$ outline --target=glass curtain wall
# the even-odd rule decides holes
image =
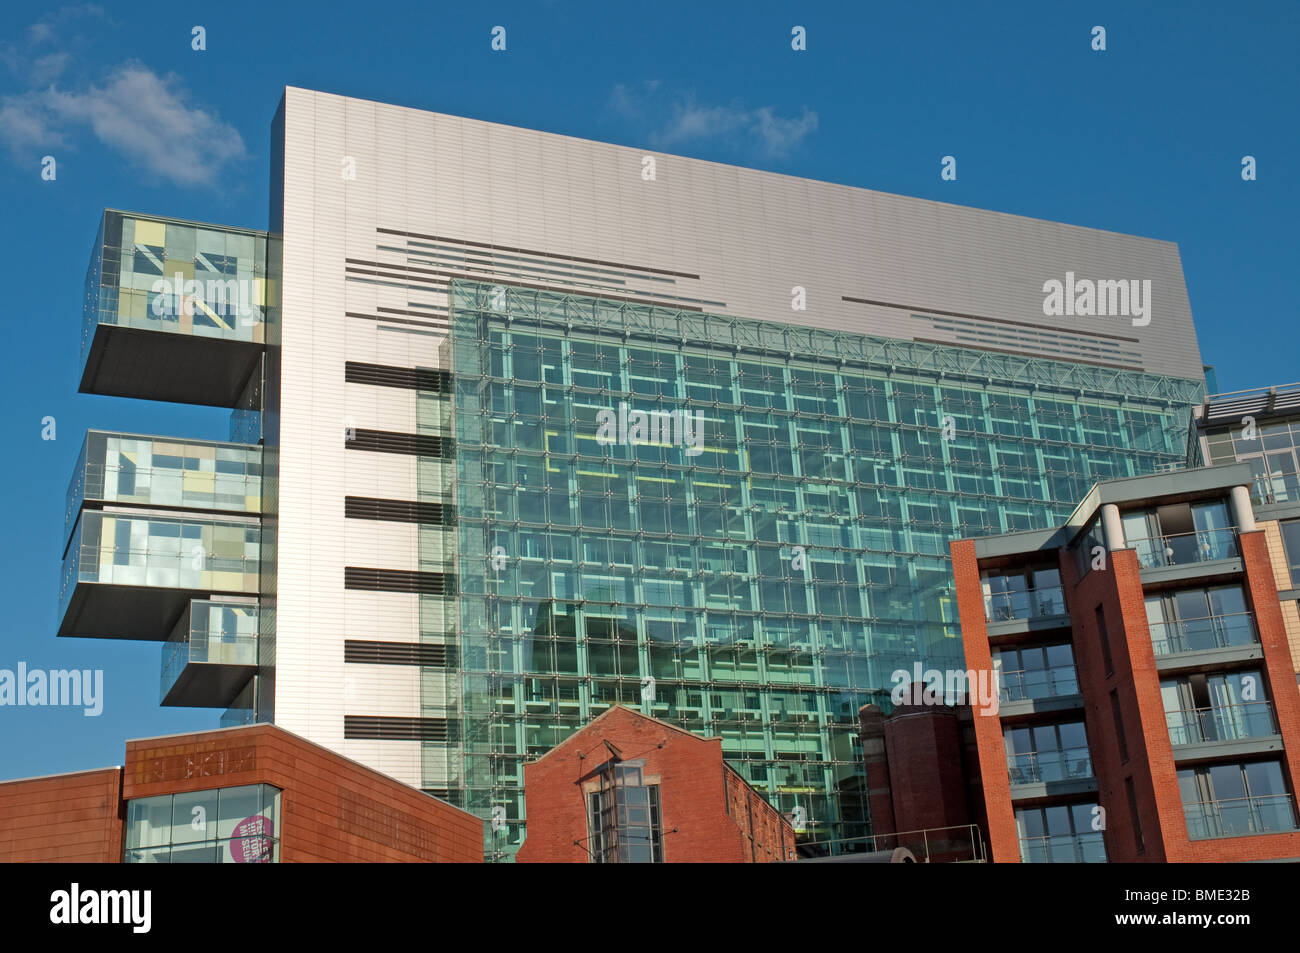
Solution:
[[[802,808],[810,837],[831,850],[865,848],[869,825],[856,715],[917,660],[940,669],[964,667],[947,548],[952,539],[1047,527],[1063,522],[1094,481],[1150,472],[1182,458],[1190,405],[1201,397],[1200,382],[760,322],[458,280],[452,286],[452,351],[463,774],[452,798],[485,818],[504,807],[507,823],[488,840],[488,857],[507,858],[523,839],[522,763],[545,752],[609,706],[619,702],[721,741],[726,759],[784,812]]]

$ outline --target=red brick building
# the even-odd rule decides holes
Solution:
[[[767,862],[794,859],[795,833],[791,823],[722,759],[721,739],[701,737],[623,706],[612,707],[539,759],[524,765],[528,834],[515,859],[520,863],[655,862]]]
[[[1249,495],[1250,467],[1238,465],[1098,483],[1064,526],[1051,531],[1019,533],[951,543],[957,600],[968,671],[1001,671],[998,710],[972,715],[981,804],[993,861],[1233,861],[1300,858],[1300,834],[1294,797],[1300,786],[1300,701],[1265,533],[1256,526]]]
[[[249,726],[127,742],[124,767],[0,783],[0,862],[47,861],[107,862],[483,862],[483,824],[475,816],[272,725]]]

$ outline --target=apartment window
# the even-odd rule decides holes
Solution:
[[[993,657],[995,668],[999,670],[1000,701],[1007,702],[1076,694],[1078,689],[1075,665],[1071,645],[1065,644],[1012,647],[995,650]]]
[[[1106,854],[1102,831],[1096,827],[1100,813],[1096,803],[1084,803],[1036,808],[1020,808],[1014,813],[1020,841],[1022,862],[1029,863],[1074,862],[1106,862]]]
[[[1105,617],[1104,608],[1100,605],[1095,608],[1095,619],[1101,647],[1106,675],[1113,675],[1114,669],[1111,649]]]
[[[279,861],[280,790],[270,785],[250,785],[128,800],[124,863],[266,863]]]
[[[1280,760],[1207,765],[1178,770],[1178,781],[1189,837],[1194,840],[1293,831],[1297,828],[1292,798],[1287,790]]]
[[[1004,573],[987,573],[981,578],[987,620],[995,622],[1055,615],[1065,613],[1065,608],[1059,570],[1055,568],[1043,568]]]
[[[1170,591],[1148,595],[1145,600],[1147,617],[1155,654],[1159,656],[1184,652],[1249,645],[1258,642],[1251,614],[1247,610],[1245,595],[1240,585]]]
[[[1226,500],[1201,503],[1168,505],[1123,514],[1122,520],[1126,544],[1135,550],[1141,568],[1156,568],[1237,557],[1236,534]]]
[[[1284,549],[1287,568],[1292,588],[1300,588],[1300,520],[1292,520],[1279,523]]]
[[[1238,740],[1271,736],[1277,732],[1273,710],[1262,673],[1257,668],[1226,673],[1198,673],[1161,681],[1161,691],[1171,743],[1175,745]]]
[[[663,863],[662,830],[660,816],[659,785],[643,783],[644,761],[606,764],[601,789],[588,794],[589,851],[592,863]]]
[[[1136,853],[1144,853],[1144,839],[1134,783],[1132,777],[1126,777],[1125,782],[1126,795],[1132,821],[1136,849]]]
[[[1004,741],[1011,784],[1041,783],[1089,778],[1094,776],[1083,721],[1004,729]]]
[[[1115,731],[1122,762],[1127,762],[1129,758],[1126,736],[1124,729],[1123,719],[1117,690],[1111,690],[1110,695],[1110,702]]]

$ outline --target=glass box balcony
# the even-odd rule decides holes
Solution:
[[[264,344],[266,297],[266,233],[106,210],[98,232],[86,278],[81,349],[81,392],[198,404],[234,407],[257,362]]]
[[[261,501],[261,447],[247,445],[90,431],[87,435],[68,490],[65,511],[65,540],[86,501],[259,514]]]
[[[60,594],[60,636],[167,640],[190,600],[216,594],[256,596],[258,589],[260,528],[256,522],[138,514],[109,511],[83,511],[75,526],[63,560]]]
[[[165,706],[223,708],[231,705],[256,671],[258,642],[258,607],[256,603],[206,600],[192,600],[188,609],[176,625],[171,640],[163,644],[161,674],[161,704]]]

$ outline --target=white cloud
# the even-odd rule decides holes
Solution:
[[[20,42],[0,42],[0,61],[21,81],[23,90],[0,98],[0,140],[23,162],[60,148],[75,148],[79,133],[87,131],[104,145],[155,176],[183,186],[215,183],[224,168],[247,154],[238,130],[215,114],[192,103],[183,83],[174,74],[160,75],[135,60],[118,65],[96,83],[90,77],[66,78],[70,67],[78,61],[87,37],[73,29],[82,20],[106,18],[103,9],[93,4],[65,6],[30,25]]]
[[[670,101],[658,95],[660,81],[651,80],[635,88],[620,84],[614,87],[610,103],[617,112],[650,126],[649,137],[652,145],[662,149],[694,140],[731,140],[733,145],[755,147],[767,156],[784,156],[797,148],[818,126],[818,115],[805,106],[798,117],[781,117],[771,105],[749,109],[738,101],[728,105],[701,104],[693,93],[681,95]]]
[[[78,90],[61,90],[55,87],[0,99],[0,134],[15,151],[65,144],[69,130],[87,127],[100,142],[156,175],[180,185],[200,185],[214,182],[225,165],[247,154],[238,130],[212,113],[188,104],[188,95],[175,75],[159,76],[139,63],[128,63],[116,69],[103,85],[90,85]]]

